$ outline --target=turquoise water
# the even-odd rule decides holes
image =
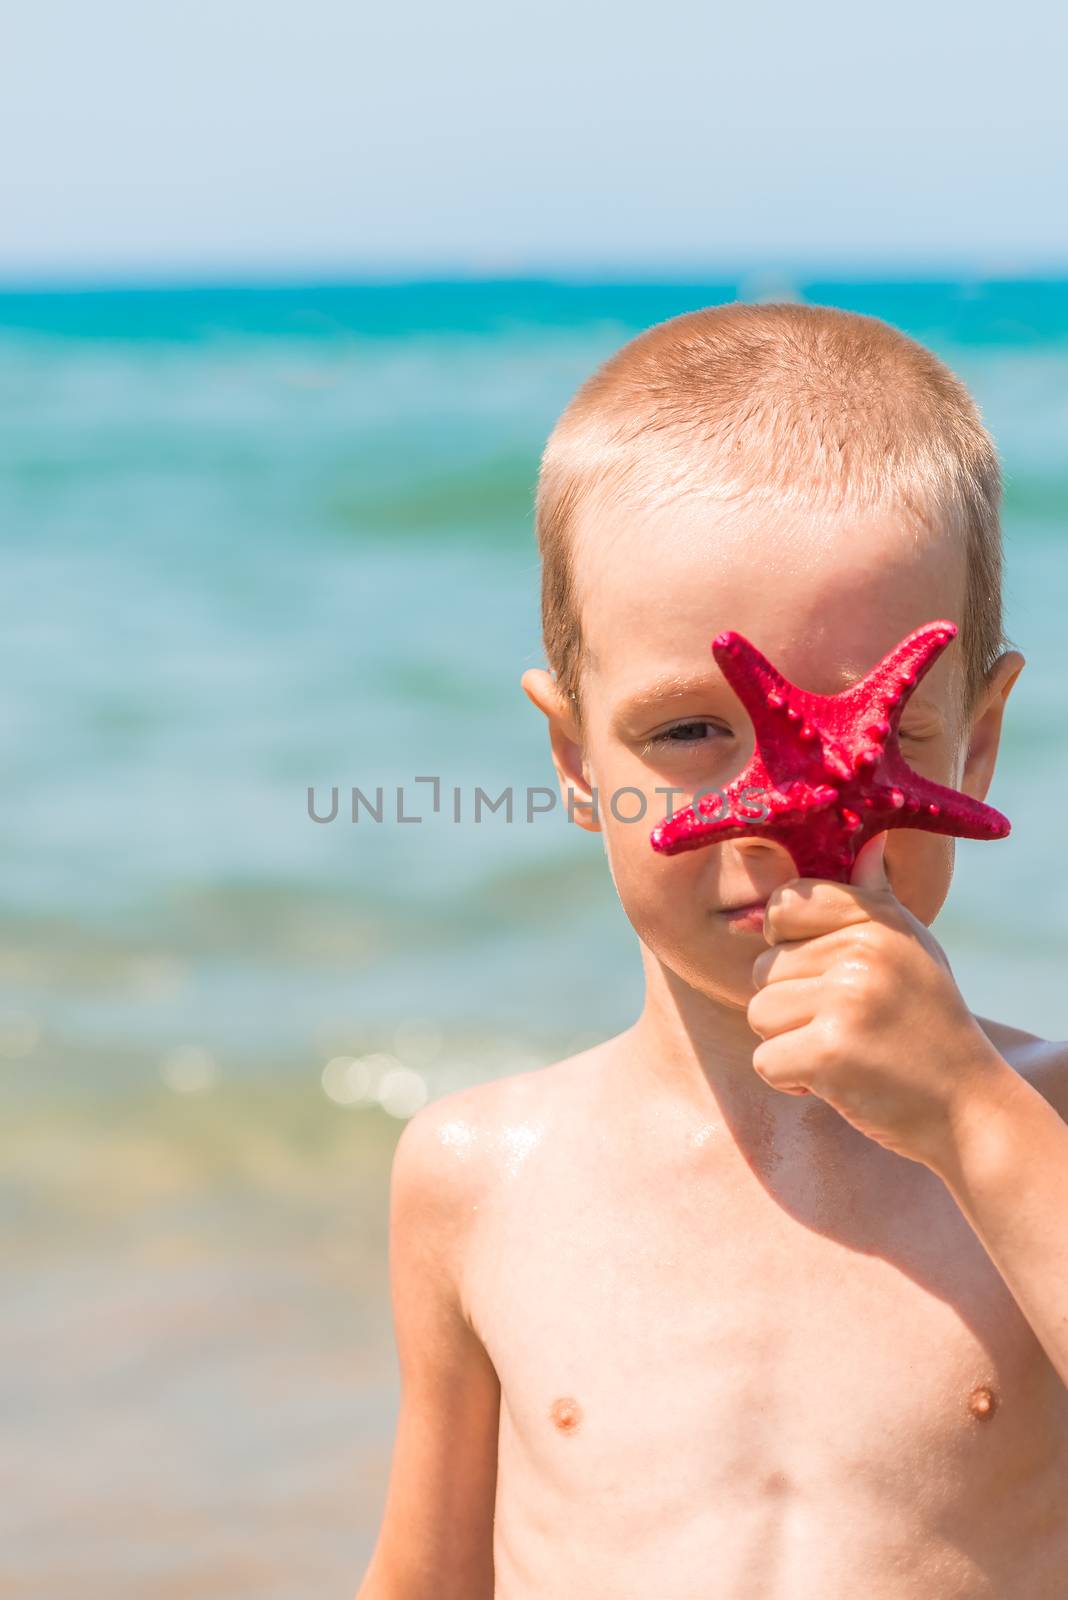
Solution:
[[[448,791],[552,783],[542,722],[517,685],[522,670],[542,661],[531,509],[538,453],[557,414],[592,366],[643,325],[746,290],[743,284],[454,283],[0,296],[0,515],[8,583],[2,634],[4,789],[0,1044],[24,1087],[56,1078],[109,1087],[155,1080],[166,1052],[192,1046],[211,1055],[215,1077],[318,1072],[331,1050],[395,1049],[398,1024],[422,1027],[422,1066],[456,1075],[518,1064],[631,1021],[640,1003],[638,952],[612,891],[600,844],[560,817],[405,826],[310,822],[305,790],[396,785],[435,772]],[[797,296],[883,315],[932,345],[973,388],[1006,460],[1007,626],[1030,663],[1015,691],[992,799],[1015,823],[1008,842],[959,847],[957,881],[937,929],[975,1009],[1060,1037],[1068,918],[1056,868],[1058,795],[1065,793],[1064,631],[1068,410],[1068,283],[796,283]]]

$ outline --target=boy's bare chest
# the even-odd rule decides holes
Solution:
[[[926,1515],[945,1518],[965,1502],[973,1510],[1015,1480],[1068,1492],[1068,1395],[982,1246],[936,1178],[918,1168],[897,1215],[874,1194],[784,1187],[777,1195],[760,1184],[704,1187],[695,1173],[627,1186],[602,1170],[580,1183],[546,1166],[485,1216],[469,1279],[470,1308],[502,1384],[502,1451],[506,1461],[565,1494],[616,1489],[616,1505],[663,1520],[717,1495],[721,1504],[797,1493],[815,1501],[924,1506]]]

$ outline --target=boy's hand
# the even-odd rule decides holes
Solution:
[[[755,959],[752,976],[758,987],[747,1008],[748,1024],[763,1038],[753,1055],[753,1067],[772,1087],[795,1094],[812,1091],[864,1134],[897,1153],[945,1173],[953,1164],[966,1104],[972,1112],[982,1096],[998,1097],[1012,1072],[968,1010],[945,955],[930,931],[897,900],[886,875],[883,859],[886,832],[868,841],[856,858],[849,886],[817,878],[796,878],[776,888],[766,904],[764,934],[770,946]]]

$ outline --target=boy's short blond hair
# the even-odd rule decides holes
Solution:
[[[959,709],[965,727],[990,669],[1008,645],[1002,618],[1001,474],[995,446],[965,385],[926,347],[880,319],[834,308],[803,304],[734,302],[677,316],[643,331],[602,364],[579,388],[550,435],[542,457],[536,500],[536,531],[542,564],[542,628],[547,661],[582,727],[582,681],[586,660],[575,571],[575,534],[580,520],[591,525],[598,510],[615,506],[657,508],[698,496],[725,504],[767,502],[769,510],[900,507],[917,526],[941,526],[964,543],[966,586],[959,639],[963,668]]]

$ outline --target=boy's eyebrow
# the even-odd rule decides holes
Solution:
[[[699,693],[713,689],[721,690],[727,685],[722,676],[706,672],[697,675],[667,674],[651,681],[646,687],[625,699],[618,705],[614,719],[617,725],[636,715],[654,707],[671,698],[679,698],[691,693]]]
[[[617,727],[670,699],[729,688],[723,676],[714,671],[695,674],[675,673],[662,675],[618,705],[613,721]],[[930,699],[921,684],[907,702],[904,713],[907,717],[909,710],[941,717],[942,711],[938,702]],[[844,671],[841,676],[840,692],[852,687],[866,676],[863,671]]]

